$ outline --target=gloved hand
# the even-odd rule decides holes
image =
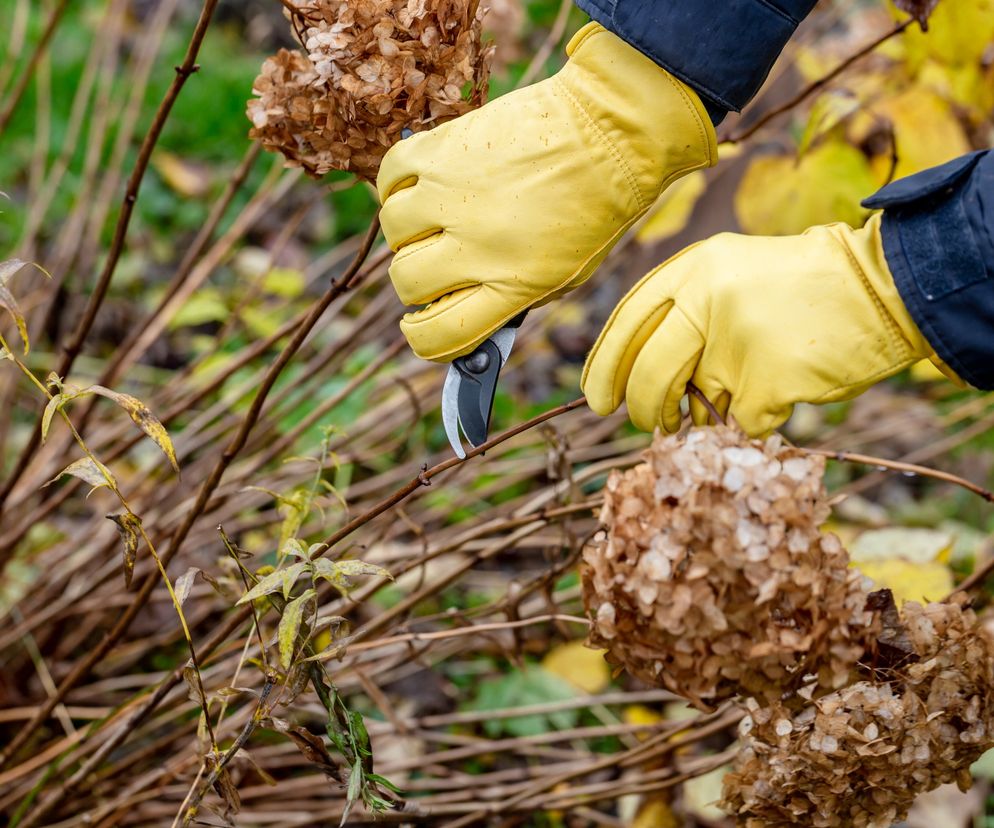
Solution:
[[[696,93],[626,43],[597,24],[588,24],[569,42],[567,65],[552,78],[509,94],[455,120],[397,143],[385,156],[377,179],[383,231],[396,255],[389,272],[402,303],[430,306],[406,315],[400,325],[415,353],[424,359],[447,361],[468,352],[524,309],[559,296],[586,280],[621,236],[650,207],[665,187],[682,175],[717,162],[714,129]]]
[[[842,224],[815,227],[795,237],[751,237],[725,233],[687,248],[644,277],[616,307],[588,358],[581,382],[591,408],[602,416],[614,411],[625,398],[632,423],[646,431],[658,426],[672,433],[680,427],[679,403],[692,380],[723,415],[729,412],[750,435],[763,435],[784,423],[797,402],[823,403],[851,398],[920,359],[936,357],[905,308],[886,263],[880,235],[880,215],[876,215],[859,231]],[[708,414],[696,398],[689,401],[695,424],[707,423]]]

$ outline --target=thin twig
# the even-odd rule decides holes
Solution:
[[[882,44],[901,33],[911,25],[914,19],[908,19],[891,29],[844,60],[826,75],[811,83],[782,105],[776,107],[766,113],[750,126],[738,132],[721,137],[720,142],[734,144],[746,140],[779,116],[791,110],[829,83],[862,58],[874,51]]]

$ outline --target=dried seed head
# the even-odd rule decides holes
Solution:
[[[799,825],[885,828],[904,818],[915,796],[950,781],[969,786],[969,765],[994,744],[994,640],[961,601],[923,606],[906,602],[899,619],[918,660],[904,667],[879,671],[869,680],[859,681],[825,696],[799,710],[788,710],[778,703],[764,708],[753,702],[740,730],[744,742],[733,771],[725,776],[722,806],[748,828],[776,828]]]
[[[647,682],[669,688],[701,706],[739,694],[772,701],[805,685],[817,685],[823,691],[843,687],[862,652],[873,615],[865,609],[867,594],[862,577],[848,566],[848,556],[836,537],[818,529],[830,513],[822,480],[824,461],[784,446],[777,435],[764,441],[749,440],[733,428],[692,430],[687,436],[656,437],[644,463],[608,479],[601,519],[607,529],[584,550],[583,584],[586,607],[593,622],[589,644],[609,650],[608,659]]]
[[[257,97],[249,101],[250,137],[261,141],[267,150],[282,152],[290,166],[301,167],[315,178],[335,169],[351,171],[369,180],[374,180],[383,156],[405,127],[421,132],[481,105],[486,95],[492,47],[481,45],[481,22],[484,12],[474,0],[308,0],[291,19],[304,51],[283,50],[266,60],[252,90]]]

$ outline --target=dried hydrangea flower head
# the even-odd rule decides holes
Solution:
[[[584,603],[593,622],[588,644],[608,649],[608,660],[651,684],[664,686],[702,707],[738,694],[772,701],[807,684],[812,689],[833,690],[847,683],[874,615],[866,610],[866,590],[861,575],[848,567],[848,556],[837,538],[818,529],[829,515],[821,458],[806,456],[774,436],[764,441],[748,440],[736,428],[722,427],[693,430],[684,436],[656,437],[643,464],[623,473],[614,472],[607,482],[601,520],[606,529],[583,550]]]
[[[368,180],[374,180],[384,153],[399,139],[402,128],[421,131],[460,115],[484,103],[493,48],[481,44],[481,23],[484,11],[475,0],[296,0],[299,10],[291,15],[294,30],[305,51],[282,50],[266,60],[253,87],[254,98],[248,103],[248,116],[254,125],[249,134],[268,150],[283,153],[289,166],[300,167],[316,178],[334,169],[350,171]]]
[[[747,828],[777,828],[791,826],[886,828],[904,818],[916,795],[953,781],[965,788],[972,782],[968,767],[994,744],[994,640],[961,601],[921,605],[909,602],[901,609],[901,632],[917,655],[917,661],[889,670],[877,670],[870,680],[858,681],[793,712],[776,703],[766,708],[753,703],[739,730],[744,743],[732,771],[724,779],[722,806]]]

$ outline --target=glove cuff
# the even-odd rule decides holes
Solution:
[[[643,212],[651,205],[667,185],[691,171],[717,164],[717,141],[711,118],[695,91],[598,23],[590,23],[579,30],[566,47],[570,59],[555,79],[584,114],[585,127],[610,145],[638,192]]]

